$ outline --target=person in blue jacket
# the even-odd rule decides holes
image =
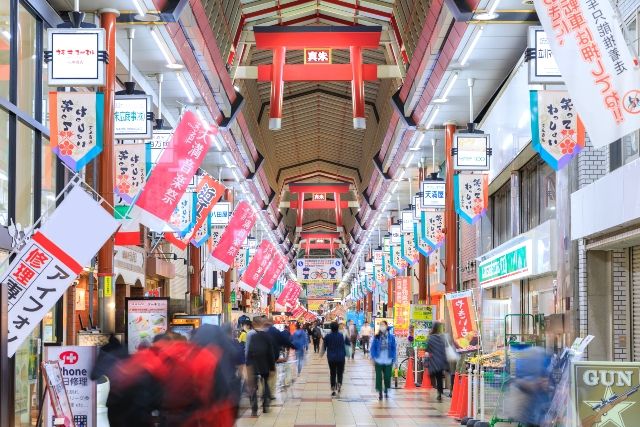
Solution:
[[[350,340],[338,331],[339,327],[338,323],[334,321],[330,326],[331,332],[326,335],[323,340],[323,345],[321,353],[321,357],[326,351],[330,372],[330,381],[332,392],[331,396],[336,396],[336,393],[340,393],[342,383],[345,364],[346,352],[346,346],[350,346]]]
[[[296,331],[293,335],[291,340],[295,350],[297,362],[297,370],[299,376],[302,369],[304,359],[304,355],[306,350],[308,346],[308,342],[309,338],[306,332],[302,327],[299,321],[296,325]]]
[[[372,358],[375,364],[376,382],[376,389],[379,394],[379,400],[382,400],[384,390],[384,396],[388,399],[388,389],[390,389],[392,365],[396,362],[397,356],[397,349],[395,337],[388,331],[388,322],[382,321],[379,327],[379,331],[375,336],[370,350]]]

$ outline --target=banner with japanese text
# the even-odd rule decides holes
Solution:
[[[400,244],[396,245],[391,245],[389,248],[389,256],[392,267],[398,272],[402,272],[408,267],[408,262],[402,257],[401,246]],[[403,238],[400,236],[400,240]]]
[[[184,237],[190,234],[193,230],[196,221],[195,208],[195,193],[189,192],[185,192],[170,217],[168,223],[178,237]]]
[[[269,264],[273,259],[276,253],[276,249],[268,239],[263,239],[258,247],[256,252],[239,281],[239,288],[244,291],[251,292],[255,289],[258,283],[266,271]]]
[[[166,224],[203,161],[217,131],[217,128],[211,128],[205,123],[193,112],[187,111],[183,116],[166,148],[162,151],[157,163],[153,168],[141,193],[137,199],[131,215],[154,231],[172,231],[166,229]]]
[[[377,285],[382,285],[386,282],[387,278],[382,267],[383,266],[374,265],[374,280]]]
[[[411,266],[415,265],[419,260],[419,253],[415,245],[413,234],[413,232],[409,233],[403,233],[401,237],[401,255],[406,262]]]
[[[76,172],[80,171],[83,167],[101,153],[103,146],[104,102],[102,93],[88,92],[49,92],[50,140],[52,151],[70,168]]]
[[[242,274],[246,268],[248,264],[249,254],[249,248],[243,246],[238,252],[236,256],[234,261],[233,268],[237,270],[238,274]]]
[[[444,230],[445,224],[444,211],[429,211],[421,211],[421,225],[422,231],[421,238],[423,241],[434,249],[439,247],[444,243],[445,237]]]
[[[390,258],[388,255],[384,255],[386,256],[383,256],[383,267],[382,265],[383,272],[387,279],[391,279],[395,277],[397,275],[397,271],[391,266]]]
[[[567,91],[530,91],[531,126],[532,134],[532,148],[556,171],[566,166],[585,146],[585,130],[569,95]]]
[[[200,228],[207,220],[211,222],[210,214],[215,206],[222,197],[226,188],[206,172],[202,171],[200,176],[197,177],[197,182],[195,194],[196,199],[195,208],[195,229]]]
[[[240,201],[236,206],[235,210],[218,243],[214,248],[211,256],[213,264],[219,269],[226,272],[233,263],[238,252],[247,238],[257,219],[257,216],[253,209],[247,201]]]
[[[287,302],[292,299],[291,297],[295,294],[296,290],[300,286],[294,281],[288,280],[276,300],[275,306],[277,311],[285,311]]]
[[[8,355],[13,356],[18,348],[60,298],[106,241],[118,229],[118,221],[104,209],[82,187],[74,187],[55,210],[14,258],[7,270],[1,277],[0,282],[3,286],[7,286],[9,326],[8,337]]]
[[[114,144],[114,166],[115,186],[114,191],[116,196],[120,197],[125,204],[130,205],[132,204],[136,196],[143,187],[146,179],[146,169],[148,153],[148,144],[142,143],[132,143],[128,144]]]
[[[447,309],[449,313],[452,329],[452,337],[457,351],[461,352],[476,351],[479,347],[479,334],[477,324],[476,311],[473,299],[473,292],[471,290],[455,293],[449,293],[445,294]]]
[[[640,69],[637,65],[637,59],[628,46],[621,28],[624,24],[620,19],[610,0],[574,0],[568,7],[561,1],[534,0],[537,15],[548,37],[552,52],[560,70],[572,100],[594,147],[601,148],[640,128]]]
[[[418,223],[414,223],[414,230],[413,237],[414,245],[417,251],[424,256],[427,257],[436,249],[427,244],[421,236],[422,234],[422,226]]]
[[[306,311],[303,307],[299,305],[293,309],[291,317],[295,319],[298,319],[303,316]]]
[[[206,220],[199,228],[195,229],[191,237],[190,242],[194,247],[199,248],[208,241],[211,236],[211,219],[210,214],[207,214]]]
[[[462,172],[454,175],[454,200],[456,212],[462,218],[469,224],[473,224],[486,214],[488,206],[488,195],[489,191],[488,184],[488,174],[474,174]]]
[[[302,292],[302,288],[299,284],[294,282],[296,284],[295,285],[292,291],[288,296],[285,302],[285,306],[288,308],[292,308],[296,306],[299,302],[299,296],[300,296]]]
[[[265,273],[264,274],[257,285],[257,288],[264,292],[269,293],[273,287],[277,280],[284,270],[286,266],[286,261],[282,256],[278,254],[276,250]]]
[[[384,251],[380,250],[374,250],[372,251],[373,255],[373,264],[378,266],[382,266],[382,259],[384,255]]]

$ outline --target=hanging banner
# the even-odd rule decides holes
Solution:
[[[233,268],[237,270],[240,275],[244,272],[248,263],[249,255],[249,251],[248,247],[242,247],[238,252],[234,261]]]
[[[456,211],[460,217],[470,224],[473,224],[486,214],[488,206],[488,175],[482,174],[459,173],[454,176],[454,198]]]
[[[288,280],[284,286],[284,287],[277,298],[275,305],[276,311],[285,311],[287,302],[290,298],[290,296],[294,294],[295,290],[298,286],[298,284],[292,280]]]
[[[479,347],[479,335],[477,325],[475,306],[473,302],[473,292],[470,290],[456,293],[449,293],[445,295],[448,310],[452,327],[452,337],[457,351],[461,352],[476,351]]]
[[[55,210],[14,258],[7,270],[1,277],[0,284],[7,287],[8,299],[8,356],[13,356],[17,349],[65,292],[85,266],[89,265],[91,259],[118,227],[118,221],[105,210],[82,187],[74,187]]]
[[[83,167],[101,153],[103,148],[103,127],[104,119],[103,115],[104,103],[102,93],[84,92],[49,92],[50,134],[50,142],[52,150],[67,166],[76,172],[80,171]]]
[[[146,176],[147,144],[143,143],[139,144],[118,144],[114,145],[114,166],[115,186],[114,191],[115,195],[121,198],[123,202],[129,205],[133,203],[135,197],[144,185]]]
[[[397,271],[391,266],[390,258],[388,255],[384,255],[386,256],[383,256],[383,272],[387,279],[391,279],[395,277],[397,275]]]
[[[214,248],[212,253],[213,263],[217,269],[221,270],[226,272],[233,263],[236,256],[257,220],[256,214],[253,210],[249,203],[243,200],[238,203],[232,216],[229,223],[222,234],[218,243]]]
[[[293,309],[291,317],[295,319],[298,319],[303,316],[306,311],[303,306],[298,306]]]
[[[342,260],[335,258],[301,258],[296,261],[297,273],[297,278],[300,283],[316,283],[327,282],[336,283],[342,281]]]
[[[269,266],[257,285],[257,288],[264,292],[269,293],[273,287],[277,280],[284,270],[286,266],[286,261],[276,250],[274,254],[274,258],[271,259]]]
[[[399,276],[395,278],[395,285],[394,302],[398,304],[410,304],[412,299],[411,284],[411,277],[405,276]]]
[[[168,223],[174,231],[177,236],[183,237],[192,231],[196,221],[195,210],[195,193],[186,192],[182,196],[170,218]]]
[[[405,271],[408,265],[407,261],[402,257],[400,245],[391,245],[389,248],[389,257],[392,268],[396,270],[399,273]]]
[[[401,240],[401,255],[406,262],[411,266],[415,265],[419,260],[419,253],[415,245],[414,237],[412,232],[410,233],[403,233]]]
[[[267,270],[268,265],[273,261],[273,258],[276,254],[276,249],[269,240],[264,239],[258,247],[256,253],[239,281],[239,288],[248,292],[253,292],[260,280]]]
[[[442,211],[423,211],[421,214],[421,224],[422,230],[421,239],[433,248],[438,248],[444,243],[445,237],[443,230],[445,225],[444,212]]]
[[[559,170],[568,164],[582,149],[585,143],[585,132],[581,121],[578,116],[568,92],[562,91],[530,91],[532,147],[554,170]]]
[[[162,152],[133,208],[132,217],[139,218],[140,222],[146,225],[153,231],[172,231],[166,229],[166,224],[204,159],[214,136],[217,132],[217,128],[211,128],[205,123],[193,112],[187,111],[183,116],[174,133],[169,144]]]
[[[377,265],[374,265],[374,280],[377,284],[381,286],[386,282],[387,278],[382,267]]]
[[[206,220],[199,228],[195,230],[191,237],[190,243],[195,247],[199,248],[208,241],[211,236],[211,231],[210,214],[208,214]]]
[[[548,37],[554,57],[560,69],[566,85],[579,115],[583,121],[593,146],[597,148],[605,146],[640,128],[640,69],[637,65],[637,59],[631,53],[621,29],[624,23],[619,21],[619,15],[610,0],[579,0],[572,2],[570,7],[561,6],[557,1],[534,0],[536,11]]]
[[[421,228],[422,230],[421,224],[415,222],[414,226],[414,230],[413,237],[414,245],[417,251],[423,256],[428,257],[435,249],[428,245],[421,236],[422,236]]]
[[[295,283],[295,287],[294,288],[289,295],[286,301],[285,302],[285,306],[290,309],[295,307],[295,306],[299,304],[299,295],[300,297],[302,291],[302,287],[297,283]]]
[[[373,264],[377,266],[382,266],[382,260],[384,255],[384,251],[382,250],[374,250],[373,253]]]
[[[196,222],[195,227],[198,228],[206,221],[210,213],[224,194],[226,188],[206,172],[202,171],[197,182],[196,189],[196,207],[195,211],[196,217]],[[224,222],[220,222],[218,217],[216,217],[216,221],[211,223],[220,224],[228,224],[228,214]],[[228,203],[227,203],[226,209],[228,212]]]

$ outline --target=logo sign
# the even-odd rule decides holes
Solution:
[[[408,233],[413,232],[414,213],[411,210],[401,211],[401,229],[402,233]]]
[[[535,54],[531,56],[529,63],[529,84],[547,84],[551,83],[564,84],[562,76],[551,50],[551,45],[542,26],[533,26],[529,27],[528,44]]]
[[[484,261],[479,264],[479,282],[482,287],[485,288],[508,282],[530,275],[532,271],[532,242],[528,240],[502,253],[494,256]]]
[[[488,153],[490,146],[490,136],[485,134],[456,133],[454,136],[454,170],[465,170],[486,171],[490,169],[490,157]]]
[[[561,7],[559,11],[557,1],[533,0],[540,21],[548,36],[554,56],[563,75],[565,84],[594,147],[600,148],[633,132],[640,128],[640,69],[637,65],[637,58],[631,53],[621,29],[623,23],[619,20],[617,11],[609,0],[579,0],[572,2],[571,7]]]
[[[105,30],[101,28],[81,29],[69,29],[49,28],[47,32],[49,51],[47,55],[51,60],[47,68],[48,72],[48,86],[102,86],[105,82],[104,65],[104,54],[100,52],[105,50]]]
[[[332,64],[332,48],[304,48],[304,64]]]
[[[445,181],[423,181],[421,184],[422,198],[421,208],[445,208]]]
[[[603,362],[579,361],[571,364],[571,385],[573,397],[572,401],[575,406],[575,412],[580,426],[602,426],[613,425],[621,427],[629,427],[637,425],[637,421],[640,417],[640,363],[622,362]]]
[[[325,201],[326,199],[326,194],[324,193],[313,193],[312,200],[317,201]]]
[[[231,215],[230,208],[230,203],[226,202],[221,202],[216,204],[211,212],[211,223],[221,225],[219,224],[225,225],[229,223],[230,215]]]
[[[151,120],[152,116],[152,103],[150,95],[115,95],[114,125],[114,135],[116,139],[151,139],[153,125]]]
[[[342,280],[342,260],[335,258],[304,258],[296,260],[297,274],[297,278],[300,283],[321,283],[319,282],[335,283]]]
[[[452,337],[456,344],[456,350],[460,352],[476,351],[479,347],[479,336],[476,317],[476,310],[473,301],[473,295],[471,290],[462,292],[445,294],[445,296],[452,327]]]
[[[103,285],[103,289],[104,297],[111,297],[113,294],[112,277],[110,276],[105,276],[103,280],[104,280]]]

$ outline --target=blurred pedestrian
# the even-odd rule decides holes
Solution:
[[[292,343],[295,348],[297,363],[297,372],[299,376],[303,365],[305,352],[308,347],[308,337],[306,332],[298,322],[296,326],[297,329],[292,338]]]
[[[320,341],[322,338],[322,331],[318,323],[314,323],[314,324],[312,328],[312,337],[314,349],[314,353],[318,353],[320,348]]]
[[[339,332],[339,326],[337,322],[332,322],[330,326],[331,332],[324,337],[321,355],[322,357],[326,351],[330,374],[330,381],[332,393],[331,396],[336,396],[336,393],[340,393],[342,383],[345,364],[346,352],[346,347],[351,344],[346,336]]]
[[[369,351],[370,339],[372,332],[370,325],[369,327],[369,322],[365,321],[363,326],[360,331],[360,336],[361,344],[363,351],[364,354],[367,355]]]
[[[265,329],[267,325],[265,319],[258,317],[253,321],[255,333],[251,337],[247,344],[247,358],[246,362],[248,371],[248,376],[251,382],[250,387],[250,399],[252,410],[252,415],[257,417],[258,405],[258,391],[259,383],[262,382],[263,390],[263,413],[269,412],[269,404],[272,397],[269,385],[269,377],[275,369],[275,362],[274,351],[271,338]]]
[[[375,363],[376,383],[376,389],[378,392],[379,401],[383,399],[383,391],[385,397],[388,398],[388,390],[391,385],[391,377],[392,365],[396,362],[397,354],[397,349],[395,337],[388,331],[388,322],[382,321],[379,327],[379,331],[375,336],[371,348],[371,356]]]
[[[447,359],[446,352],[447,341],[443,333],[443,324],[440,322],[434,322],[428,339],[426,351],[429,353],[428,364],[428,370],[431,377],[432,384],[436,385],[437,393],[437,400],[442,402],[443,384],[443,380],[444,372],[449,369],[449,363]]]
[[[358,336],[358,331],[356,326],[353,320],[350,320],[349,323],[348,329],[348,333],[351,345],[351,359],[353,360],[355,356],[356,347]]]

